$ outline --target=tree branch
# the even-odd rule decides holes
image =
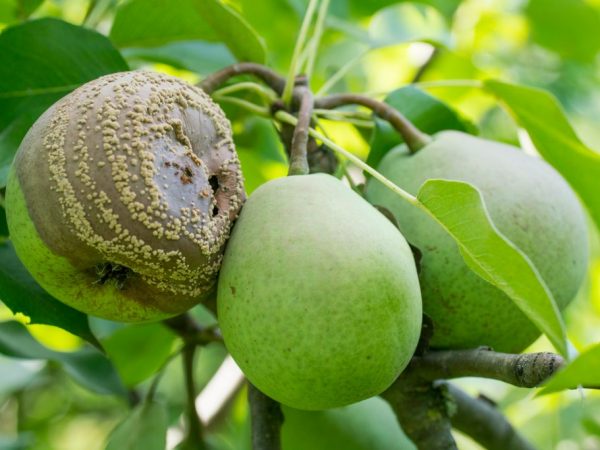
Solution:
[[[451,419],[453,427],[469,436],[488,450],[536,450],[533,446],[518,433],[506,419],[504,415],[499,411],[488,401],[471,397],[457,387],[449,383],[443,382],[456,404],[456,412]]]
[[[188,312],[165,320],[162,323],[180,336],[184,340],[184,345],[182,353],[186,394],[186,406],[187,430],[184,442],[191,448],[202,450],[206,448],[203,435],[203,427],[196,406],[196,388],[194,374],[194,360],[198,346],[205,345],[211,342],[222,341],[220,333],[215,327],[205,328],[199,325]]]
[[[563,358],[553,353],[513,354],[497,353],[488,348],[483,347],[474,350],[432,351],[414,356],[409,365],[389,389],[380,395],[391,405],[403,430],[419,449],[444,450],[456,448],[450,429],[452,424],[491,450],[532,450],[531,446],[514,430],[503,415],[489,404],[481,400],[473,399],[442,379],[472,376],[496,379],[520,387],[536,387],[552,375],[565,364]],[[455,417],[452,412],[458,405],[458,412]]]
[[[201,422],[195,405],[196,393],[196,389],[194,377],[194,361],[197,345],[190,343],[183,348],[183,358],[185,385],[187,401],[186,405],[187,427],[187,432],[184,441],[192,448],[202,450],[206,448],[203,436],[203,427]]]
[[[240,75],[252,75],[260,79],[274,90],[277,94],[281,96],[285,87],[286,79],[264,65],[247,62],[242,62],[227,67],[208,76],[196,85],[209,95],[216,89],[231,78]]]
[[[355,104],[363,106],[371,110],[380,117],[390,123],[398,132],[406,143],[411,152],[415,152],[426,145],[431,141],[430,137],[416,128],[404,115],[386,103],[377,100],[360,94],[336,94],[324,97],[315,100],[315,108],[332,109],[339,106]]]
[[[281,442],[280,433],[284,418],[281,409],[280,404],[275,401],[260,391],[250,383],[248,383],[248,397],[250,405],[251,422],[252,430],[252,446],[253,450],[281,450]]]
[[[202,327],[195,321],[189,313],[185,313],[162,321],[164,325],[173,331],[183,339],[186,343],[198,345],[206,345],[212,342],[224,342],[221,334],[217,327]]]
[[[556,354],[546,352],[526,354],[513,354],[497,353],[486,347],[470,350],[438,351],[431,351],[422,356],[415,356],[411,361],[410,366],[421,378],[431,381],[439,379],[446,379],[472,376],[496,379],[520,387],[534,387],[539,385],[553,374],[565,364],[563,358]]]
[[[430,450],[458,450],[451,432],[450,414],[452,405],[449,400],[444,386],[436,387],[431,382],[421,379],[409,366],[392,385],[381,395],[391,406],[401,427],[405,433],[419,449]]]

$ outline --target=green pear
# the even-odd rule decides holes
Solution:
[[[315,410],[337,407],[359,401],[380,393],[391,384],[409,362],[419,338],[422,316],[420,290],[412,252],[403,237],[390,221],[340,181],[328,175],[315,174],[271,180],[255,191],[242,210],[227,246],[218,284],[218,318],[227,348],[250,381],[262,391],[283,404],[300,409]]]
[[[415,195],[425,180],[433,178],[467,181],[480,190],[493,222],[502,233],[530,258],[551,291],[560,309],[565,308],[577,293],[586,272],[588,253],[586,220],[578,200],[568,185],[552,167],[541,159],[529,156],[511,146],[481,139],[458,132],[442,132],[435,136],[432,142],[412,156],[403,145],[390,151],[381,162],[378,170],[399,186]],[[472,272],[464,262],[454,241],[437,223],[423,212],[409,205],[375,180],[369,180],[366,197],[372,204],[387,207],[396,217],[402,232],[410,242],[422,251],[420,278],[424,310],[434,321],[433,347],[457,349],[486,345],[503,352],[521,352],[541,334],[508,296]]]
[[[284,421],[281,430],[281,449],[286,450],[416,450],[415,446],[408,438],[399,425],[395,415],[388,403],[379,397],[371,398],[348,406],[322,411],[305,411],[283,406]],[[251,439],[251,421],[250,412],[247,406],[247,394],[244,388],[235,399],[232,409],[236,414],[229,414],[224,420],[216,422],[208,431],[207,439],[210,450],[252,450]]]
[[[302,411],[290,408],[283,408],[285,420],[281,431],[282,449],[289,450],[415,450],[415,446],[406,436],[401,429],[393,412],[390,407],[383,399],[376,397],[346,407],[323,411]]]
[[[156,320],[181,313],[207,297],[214,289],[226,240],[244,199],[243,181],[228,122],[221,110],[204,92],[176,78],[150,72],[123,72],[102,77],[84,85],[51,106],[33,125],[20,145],[10,173],[6,194],[6,211],[11,239],[19,257],[40,285],[59,300],[86,313],[113,320],[130,322]]]

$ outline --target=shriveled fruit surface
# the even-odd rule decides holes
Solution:
[[[433,178],[465,181],[471,183],[481,191],[492,220],[499,230],[530,258],[553,294],[559,308],[564,309],[576,294],[584,277],[588,258],[587,232],[584,214],[576,196],[568,185],[552,167],[542,160],[527,155],[514,147],[477,138],[458,132],[442,132],[434,137],[433,142],[411,156],[403,146],[389,152],[377,169],[391,181],[415,195],[425,180]],[[425,313],[432,317],[434,324],[432,346],[443,348],[470,348],[486,345],[503,352],[520,352],[541,334],[537,329],[504,293],[479,277],[466,266],[455,243],[440,226],[424,213],[405,203],[377,181],[368,182],[367,199],[375,205],[381,205],[393,212],[406,239],[422,251],[420,279]]]
[[[231,135],[230,124],[218,106],[202,91],[176,78],[150,72],[124,72],[105,76],[84,85],[56,103],[37,120],[22,142],[13,165],[7,190],[6,206],[11,237],[20,258],[39,283],[58,299],[84,312],[113,320],[130,321],[156,320],[182,312],[199,302],[213,289],[232,222],[236,217],[244,199],[243,182]]]
[[[285,404],[299,409],[318,410],[349,404],[379,394],[391,384],[410,360],[418,340],[422,319],[419,285],[412,252],[400,232],[383,215],[334,177],[322,174],[288,177],[271,181],[257,189],[244,206],[227,247],[218,285],[218,316],[227,348],[251,382],[268,395]]]

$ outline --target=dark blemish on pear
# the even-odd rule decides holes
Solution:
[[[95,271],[98,278],[94,282],[94,284],[104,285],[109,282],[113,282],[119,290],[124,290],[127,279],[134,274],[129,268],[122,265],[116,264],[109,262],[105,262],[95,266]]]

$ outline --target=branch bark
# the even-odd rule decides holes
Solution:
[[[196,353],[198,346],[205,345],[211,342],[223,340],[217,328],[205,328],[200,326],[192,317],[189,313],[185,313],[165,320],[162,323],[180,336],[184,342],[184,346],[182,351],[186,397],[186,408],[185,413],[187,420],[187,428],[185,437],[183,442],[190,448],[201,450],[205,449],[206,445],[204,441],[204,432],[202,424],[196,408],[196,397],[197,395],[194,374],[194,362]]]
[[[443,382],[456,404],[456,412],[451,419],[453,427],[469,436],[488,450],[536,450],[533,446],[515,430],[502,413],[498,410],[488,401],[471,397],[460,389],[449,383]]]
[[[386,103],[377,100],[360,94],[336,94],[324,97],[315,100],[315,108],[332,109],[339,106],[355,104],[363,106],[371,110],[380,117],[390,123],[398,132],[406,143],[411,152],[415,152],[426,145],[431,141],[430,137],[416,128],[404,115]]]
[[[483,347],[479,349],[451,351],[433,351],[413,357],[409,365],[389,389],[381,395],[391,405],[403,430],[419,449],[436,450],[447,450],[457,448],[451,433],[452,424],[491,450],[532,450],[531,446],[515,431],[502,414],[486,401],[474,399],[448,383],[439,380],[471,376],[496,379],[520,387],[534,387],[539,385],[564,365],[564,360],[558,355],[551,353],[513,354],[497,353]],[[456,415],[452,415],[453,409],[457,409]]]
[[[565,364],[563,358],[556,354],[546,352],[525,354],[513,354],[497,353],[486,347],[470,350],[444,351],[431,351],[422,356],[414,356],[409,366],[422,378],[430,381],[471,376],[495,379],[520,387],[534,387],[539,385],[553,374]]]
[[[194,344],[187,344],[183,350],[183,355],[184,375],[187,401],[186,406],[187,430],[184,442],[192,448],[202,450],[206,448],[203,436],[203,426],[201,422],[195,405],[196,393],[196,389],[194,377],[194,362],[197,346]]]
[[[248,383],[248,395],[250,406],[252,433],[252,446],[253,450],[281,450],[281,429],[284,419],[281,409],[280,404],[260,391],[250,383]]]
[[[432,382],[422,379],[409,367],[400,376],[389,389],[380,395],[390,404],[400,425],[405,433],[419,449],[428,450],[458,450],[451,432],[450,412],[452,405],[444,387],[434,386]]]
[[[285,87],[286,79],[264,65],[247,62],[242,62],[227,67],[206,77],[206,78],[196,85],[209,95],[220,86],[231,78],[240,75],[251,75],[257,77],[274,90],[277,94],[281,96]]]

